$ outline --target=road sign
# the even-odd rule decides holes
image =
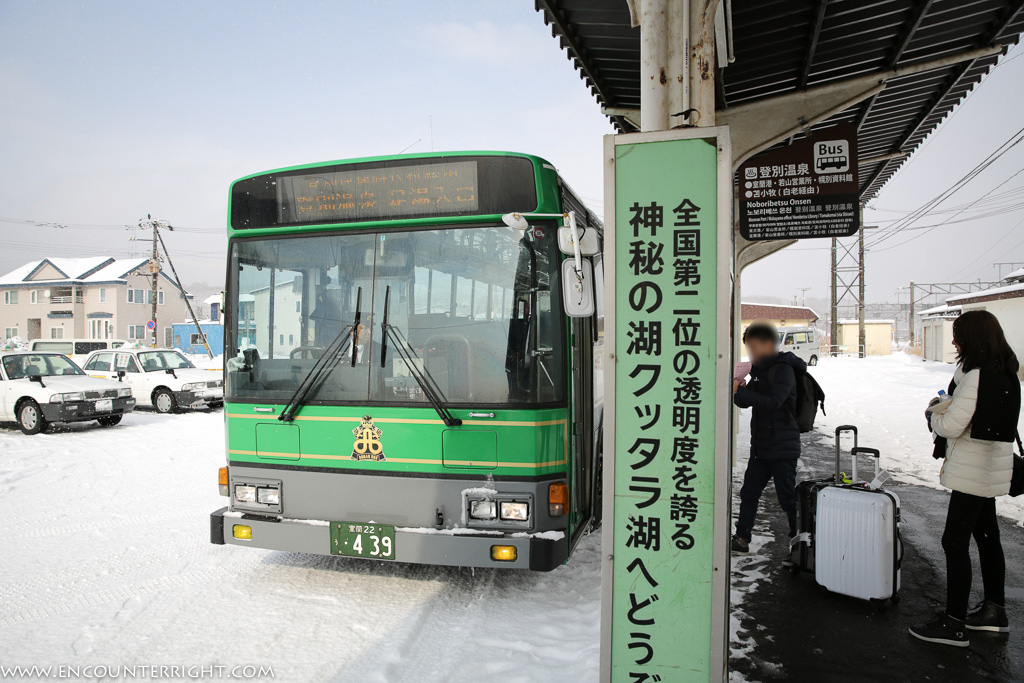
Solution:
[[[723,681],[727,670],[729,479],[732,440],[730,400],[731,342],[732,202],[733,176],[727,128],[703,128],[605,137],[606,264],[605,450],[602,601],[602,681]]]
[[[823,237],[841,237],[856,234],[860,224],[859,193],[856,140],[856,127],[852,124],[842,124],[828,128],[802,140],[748,160],[739,168],[739,222],[741,235],[748,240],[778,240]]]
[[[156,322],[151,320],[149,321],[148,321],[146,325],[147,329],[151,330],[155,330],[156,328]]]

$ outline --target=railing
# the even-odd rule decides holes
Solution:
[[[50,296],[50,304],[66,304],[75,303],[79,304],[84,303],[84,296]]]

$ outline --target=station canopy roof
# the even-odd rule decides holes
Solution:
[[[731,11],[734,61],[717,72],[717,109],[947,56],[997,44],[1012,45],[1024,29],[1024,0],[732,0]],[[995,55],[894,79],[879,93],[817,126],[852,121],[858,126],[861,197],[871,199],[906,160],[907,156],[864,162],[874,157],[913,152],[994,65],[1000,55]],[[640,28],[632,28],[627,0],[535,0],[536,6],[603,108],[639,109],[640,103]],[[612,117],[617,128],[624,132],[634,130],[624,118]]]

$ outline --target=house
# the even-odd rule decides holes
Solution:
[[[777,327],[812,326],[820,318],[812,308],[801,306],[790,306],[774,304],[750,303],[743,302],[741,306],[741,327],[744,331],[753,321],[769,321]]]
[[[1024,269],[1019,269],[1006,276],[1003,283],[994,288],[951,297],[946,300],[947,305],[960,308],[962,312],[974,310],[988,310],[999,320],[1009,344],[1019,358],[1024,358]]]
[[[145,327],[152,316],[152,279],[149,258],[118,259],[107,257],[88,258],[47,258],[29,263],[0,277],[0,331],[4,340],[18,337],[26,340],[76,338],[146,340],[152,337]],[[166,273],[161,270],[157,289],[157,340],[162,345],[170,346],[172,335],[171,322],[188,318],[184,290]]]
[[[919,313],[921,323],[922,357],[926,360],[949,363],[954,363],[956,359],[956,352],[952,344],[952,323],[961,314],[960,306],[943,305],[928,309]]]
[[[870,356],[887,355],[892,354],[892,348],[895,320],[887,319],[867,319],[865,323],[865,354]],[[859,321],[855,319],[837,320],[837,330],[838,338],[836,343],[840,353],[857,354],[860,348],[859,339]]]

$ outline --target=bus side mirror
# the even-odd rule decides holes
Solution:
[[[595,312],[595,300],[593,267],[590,261],[586,259],[582,260],[582,271],[576,272],[574,259],[568,259],[562,262],[562,286],[563,304],[566,315],[572,318],[584,318],[593,316]]]

